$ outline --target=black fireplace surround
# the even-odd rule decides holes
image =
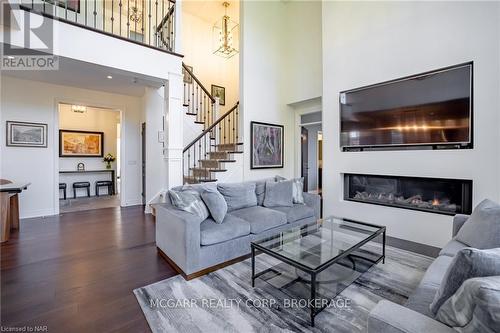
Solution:
[[[470,214],[472,210],[472,180],[394,176],[357,174],[344,174],[344,200],[381,205],[394,207],[448,215],[463,214]]]

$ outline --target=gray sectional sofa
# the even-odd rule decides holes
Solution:
[[[418,287],[409,298],[407,302],[404,306],[396,304],[386,300],[380,301],[374,309],[370,312],[368,322],[368,332],[392,333],[443,332],[456,333],[457,331],[437,320],[431,312],[430,307],[446,273],[456,254],[463,249],[468,248],[467,245],[459,241],[455,237],[464,224],[467,220],[469,216],[465,215],[455,215],[453,222],[453,239],[447,243],[445,247],[440,251],[439,255],[428,268]]]
[[[266,237],[294,226],[300,226],[317,221],[320,217],[320,198],[317,194],[303,193],[304,204],[294,204],[290,207],[263,207],[263,199],[265,184],[269,179],[255,181],[255,204],[241,209],[229,209],[222,223],[217,223],[210,217],[204,220],[194,214],[175,208],[167,197],[167,203],[155,204],[156,216],[156,243],[160,254],[168,261],[187,279],[193,278],[250,253],[250,242],[260,238]],[[200,193],[210,187],[218,187],[215,183],[197,184],[188,186]],[[172,190],[180,190],[184,187],[177,187]]]

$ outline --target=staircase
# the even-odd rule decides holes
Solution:
[[[186,111],[185,115],[193,117],[194,123],[203,125],[202,133],[189,143],[183,150],[183,178],[184,184],[192,184],[217,181],[217,174],[223,172],[227,172],[227,164],[236,162],[234,155],[244,153],[240,148],[243,144],[240,140],[239,129],[240,125],[239,120],[239,102],[221,116],[217,117],[216,112],[217,108],[216,105],[217,101],[189,69],[184,63],[183,68],[186,76],[189,82],[184,82],[184,94],[183,105]]]

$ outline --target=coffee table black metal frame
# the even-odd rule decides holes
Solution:
[[[308,273],[311,277],[310,281],[311,285],[310,301],[311,305],[310,310],[310,316],[311,326],[315,327],[315,316],[327,307],[327,305],[317,308],[314,306],[316,297],[316,278],[319,273],[334,264],[339,262],[343,258],[348,257],[352,260],[350,256],[353,252],[382,234],[382,254],[377,260],[373,261],[372,266],[377,264],[381,261],[385,264],[386,240],[386,227],[378,225],[332,216],[334,218],[340,219],[348,222],[376,228],[380,228],[367,238],[315,268],[315,270],[302,264],[288,257],[284,256],[254,242],[251,242],[251,255],[252,277],[252,287],[255,287],[255,279],[273,269],[271,268],[262,271],[256,274],[255,271],[255,264],[256,250],[280,260],[304,272]],[[338,295],[342,290],[341,290],[336,294]]]

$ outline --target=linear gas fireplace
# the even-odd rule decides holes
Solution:
[[[433,178],[409,177],[354,174],[344,174],[344,200],[395,207],[449,215],[462,214],[470,214],[472,210],[472,180]]]

